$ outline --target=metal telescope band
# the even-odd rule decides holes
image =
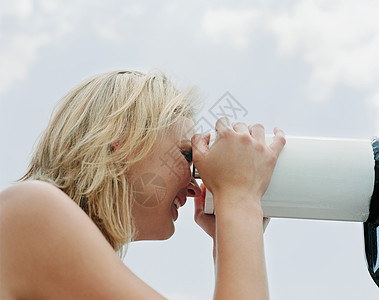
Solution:
[[[201,179],[200,175],[198,171],[194,165],[193,164],[192,172],[192,176],[196,179]]]
[[[280,156],[268,189],[262,200],[262,207],[268,212],[267,216],[273,217],[299,218],[324,220],[357,221],[363,222],[364,238],[367,267],[372,278],[379,288],[379,238],[378,234],[379,226],[379,138],[368,140],[308,138],[287,138],[287,143]],[[205,213],[213,213],[213,197],[207,189],[205,203]],[[201,179],[199,172],[193,164],[192,175],[195,179]],[[325,187],[324,191],[320,192],[315,190],[313,182],[319,180],[318,187]],[[310,157],[317,161],[310,163],[303,152],[307,153],[311,152]],[[290,200],[300,200],[302,208],[296,207],[296,201]],[[300,181],[299,185],[293,185],[294,181]],[[295,191],[299,187],[301,192]],[[327,157],[323,161],[323,155]],[[303,198],[309,198],[306,202]]]
[[[366,259],[368,270],[371,276],[379,288],[379,268],[378,243],[379,245],[378,237],[379,215],[379,139],[377,138],[372,143],[373,147],[375,162],[375,182],[373,194],[371,199],[370,208],[370,213],[367,221],[363,223]]]

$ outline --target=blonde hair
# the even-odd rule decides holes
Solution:
[[[128,176],[133,165],[148,155],[154,146],[160,143],[170,126],[176,124],[181,116],[194,118],[197,93],[193,86],[181,92],[160,71],[152,71],[146,74],[133,71],[114,71],[97,75],[84,81],[65,95],[58,103],[47,127],[42,133],[32,156],[28,170],[20,180],[34,179],[49,182],[63,191],[83,209],[99,228],[112,247],[122,255],[123,246],[132,240],[134,235],[131,209],[133,196],[132,185]]]

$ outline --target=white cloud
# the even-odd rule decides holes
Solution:
[[[247,46],[250,40],[251,42],[250,36],[253,23],[259,20],[261,16],[260,12],[254,9],[250,9],[246,10],[226,10],[208,11],[203,18],[202,27],[206,34],[208,34],[210,38],[217,42],[224,41],[231,42],[234,46],[241,47]]]
[[[14,0],[10,1],[2,1],[0,15],[5,15],[14,16],[20,18],[22,18],[30,16],[33,10],[33,0]]]
[[[327,98],[333,88],[338,84],[342,84],[353,87],[365,88],[378,81],[379,75],[379,26],[378,18],[379,14],[379,3],[371,0],[361,1],[348,0],[342,1],[328,1],[302,0],[292,11],[270,16],[266,23],[278,39],[278,54],[283,55],[299,55],[312,68],[312,72],[309,84],[309,93],[316,100],[322,100]]]
[[[122,9],[124,17],[125,16],[132,16],[137,17],[142,15],[144,11],[144,6],[139,3],[135,3],[127,5],[124,4]]]
[[[57,0],[39,0],[40,7],[47,13],[52,13],[57,11],[59,7],[59,4]]]
[[[279,11],[270,7],[260,8],[252,6],[246,9],[230,9],[206,10],[202,21],[199,25],[211,42],[227,44],[240,49],[254,47],[253,42],[258,33],[271,34],[276,38],[278,47],[277,54],[283,58],[294,57],[310,67],[308,87],[309,98],[316,100],[326,100],[337,85],[345,85],[351,87],[365,89],[377,84],[379,80],[379,24],[377,20],[379,15],[379,2],[368,0],[357,1],[353,0],[302,0],[295,5]],[[9,26],[16,24],[15,28],[6,28],[6,22],[1,22],[0,34],[0,94],[5,92],[18,80],[22,80],[38,56],[39,49],[61,39],[69,33],[78,34],[83,32],[96,34],[99,38],[116,43],[121,42],[134,26],[140,26],[141,14],[145,18],[158,12],[148,11],[145,5],[128,3],[120,0],[115,0],[105,6],[85,0],[68,0],[64,2],[55,0],[11,0],[4,3],[0,12],[0,21],[12,19]],[[175,3],[168,2],[160,6],[161,12],[167,14],[179,14],[186,15],[186,11],[180,11]],[[103,18],[111,14],[113,18]],[[196,9],[201,11],[201,5]],[[193,33],[197,32],[195,27]]]
[[[14,36],[10,39],[7,42],[1,49],[0,56],[0,94],[8,89],[16,81],[25,79],[28,72],[29,66],[36,58],[36,54],[39,48],[40,48],[47,43],[49,39],[48,35],[42,33],[31,36],[25,34],[21,34]]]
[[[72,31],[75,22],[70,22],[75,19],[75,14],[69,9],[70,5],[60,4],[56,1],[46,0],[35,1],[31,0],[15,0],[11,1],[7,1],[5,6],[0,12],[0,21],[6,20],[1,28],[0,45],[0,94],[4,93],[9,89],[17,82],[26,78],[30,68],[38,57],[38,53],[41,48],[53,42],[58,40],[64,35]]]
[[[63,40],[69,34],[78,35],[93,33],[101,39],[116,43],[123,40],[126,26],[126,20],[136,18],[144,13],[144,6],[138,3],[126,3],[121,0],[115,0],[104,5],[102,2],[96,3],[86,0],[69,0],[65,1],[51,0],[13,0],[11,1],[3,1],[0,13],[0,64],[0,95],[8,90],[18,81],[25,79],[31,67],[38,57],[39,52],[41,48]],[[113,16],[111,18],[104,16]]]
[[[375,107],[379,109],[379,91],[377,92],[371,96],[370,101],[371,104]]]
[[[377,83],[379,79],[379,2],[371,0],[363,0],[359,1],[351,0],[302,0],[295,5],[279,12],[271,8],[240,10],[226,10],[210,11],[205,14],[202,25],[205,34],[216,43],[223,42],[242,48],[250,46],[254,38],[253,31],[257,29],[263,29],[265,34],[270,31],[276,39],[278,47],[277,52],[280,57],[296,57],[309,66],[311,70],[308,87],[309,98],[319,101],[327,100],[336,85],[344,85],[349,87],[365,89]]]
[[[144,13],[145,9],[142,5],[138,3],[122,5],[122,9],[117,5],[110,6],[109,9],[114,18],[106,18],[99,22],[96,21],[91,23],[91,26],[93,26],[94,31],[101,39],[115,43],[119,43],[121,41],[125,38],[125,34],[126,20],[131,20],[140,17]],[[99,17],[96,14],[95,18]],[[102,14],[102,11],[98,13]]]

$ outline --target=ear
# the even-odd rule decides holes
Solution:
[[[114,142],[113,141],[112,146],[113,151],[116,151],[119,147],[119,143],[118,142]]]

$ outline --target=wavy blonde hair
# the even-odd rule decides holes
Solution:
[[[155,145],[159,144],[171,125],[176,124],[181,116],[194,118],[197,96],[196,88],[192,87],[180,92],[168,78],[159,71],[152,71],[146,74],[134,71],[114,71],[97,75],[84,81],[67,93],[58,103],[47,127],[42,133],[36,146],[27,172],[20,180],[34,179],[49,182],[63,191],[83,209],[98,227],[112,247],[123,257],[123,246],[132,240],[134,232],[131,211],[133,195],[132,183],[127,179],[133,165],[147,156]]]

